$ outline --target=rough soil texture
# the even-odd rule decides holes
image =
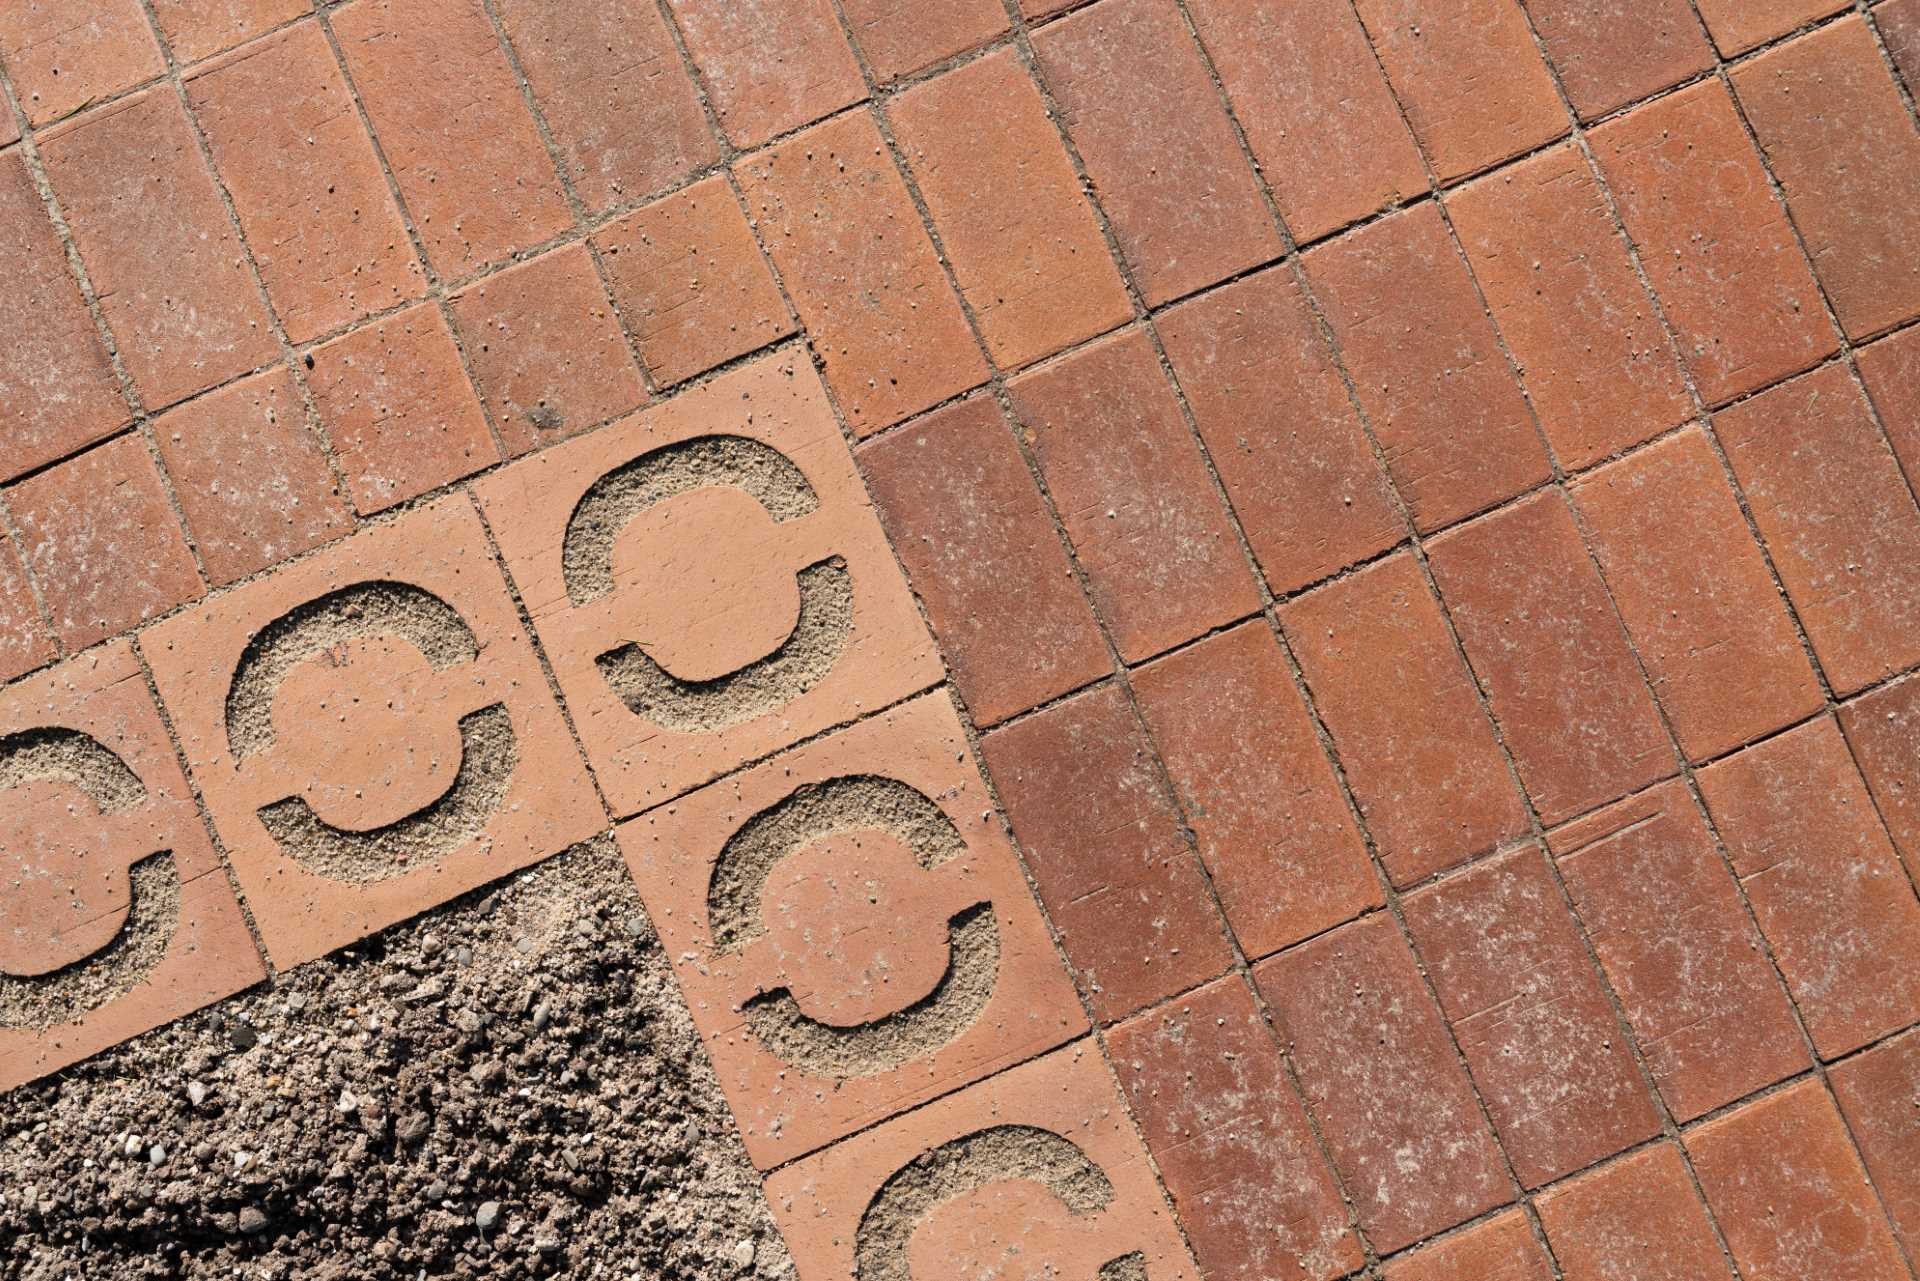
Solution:
[[[793,1272],[651,927],[612,845],[597,841],[343,951],[10,1095],[0,1116],[0,1276],[28,1281],[241,1277],[263,1281],[343,1281],[364,1278],[787,1278]]]

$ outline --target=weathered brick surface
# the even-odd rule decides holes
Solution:
[[[1843,0],[1696,0],[1699,11],[1720,50],[1729,57],[1786,34],[1801,25],[1835,13],[1847,7]]]
[[[1838,719],[1890,834],[1911,871],[1920,871],[1920,682],[1910,678],[1864,695],[1842,707]]]
[[[152,13],[177,62],[191,64],[250,40],[310,13],[308,0],[151,0]]]
[[[1595,118],[1711,68],[1714,55],[1688,0],[1623,0],[1602,6],[1582,0],[1531,0],[1527,8],[1574,108],[1586,119]]]
[[[1389,1262],[1381,1271],[1386,1281],[1546,1281],[1554,1274],[1524,1214],[1511,1209],[1491,1219],[1424,1246]]]
[[[56,653],[55,646],[35,600],[17,549],[10,540],[0,541],[0,680],[10,680],[52,659]]]
[[[1007,27],[1007,14],[998,0],[957,0],[930,7],[894,0],[841,0],[841,7],[856,42],[878,82],[887,83],[964,52],[1001,34]]]
[[[1662,1142],[1553,1189],[1536,1202],[1548,1238],[1567,1281],[1600,1281],[1615,1277],[1631,1277],[1638,1281],[1731,1281],[1732,1275],[1678,1148]]]
[[[1913,1103],[1920,1095],[1920,1034],[1911,1032],[1834,1067],[1829,1077],[1844,1116],[1887,1211],[1910,1255],[1920,1239],[1920,1108]]]
[[[30,125],[37,127],[73,114],[86,105],[161,74],[164,64],[139,0],[107,0],[78,11],[65,0],[17,0],[0,13],[0,51]]]
[[[1913,0],[1884,0],[1872,9],[1872,17],[1898,70],[1911,92],[1920,84],[1920,4]]]
[[[734,145],[746,148],[814,121],[861,98],[866,93],[858,65],[829,0],[754,0],[743,4],[725,0],[671,0],[671,6],[724,132]]]
[[[1920,474],[1920,327],[1909,327],[1856,351],[1857,365],[1872,402],[1911,485]]]

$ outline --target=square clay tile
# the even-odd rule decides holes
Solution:
[[[802,1281],[842,1281],[846,1278],[1143,1278],[1147,1281],[1198,1281],[1192,1262],[1097,1048],[1087,1041],[1017,1068],[775,1174],[765,1191]]]
[[[1088,1023],[981,778],[950,700],[938,692],[766,762],[622,825],[619,840],[756,1166],[766,1170],[1059,1044],[1082,1032]]]
[[[1430,1243],[1385,1265],[1380,1272],[1385,1281],[1549,1281],[1555,1275],[1531,1230],[1527,1217],[1518,1210],[1508,1210],[1482,1223]]]
[[[943,672],[813,371],[803,356],[769,357],[602,430],[535,455],[479,482],[477,492],[563,691],[603,790],[618,814],[654,806],[742,764],[934,685]]]
[[[1661,1142],[1603,1168],[1559,1185],[1536,1202],[1547,1234],[1567,1281],[1602,1281],[1613,1277],[1635,1281],[1732,1281],[1732,1275],[1678,1148]]]
[[[307,961],[562,850],[605,828],[599,805],[469,499],[452,495],[237,588],[145,632],[140,642],[273,963],[280,969]]]
[[[23,111],[34,128],[76,113],[92,103],[164,72],[162,57],[138,0],[10,0],[0,6],[0,49]]]
[[[0,695],[0,993],[0,1090],[10,1089],[232,994],[263,978],[265,971],[220,860],[211,843],[129,642],[118,642],[54,669]]]

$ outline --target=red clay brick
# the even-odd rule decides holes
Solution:
[[[1450,0],[1437,8],[1430,0],[1357,0],[1356,7],[1369,31],[1386,72],[1439,180],[1446,183],[1526,152],[1568,131],[1567,118],[1520,8],[1503,0]],[[1488,67],[1499,67],[1499,75],[1488,76]]]
[[[1786,34],[1802,24],[1833,14],[1849,6],[1842,0],[1697,0],[1697,6],[1716,43],[1725,56],[1731,57],[1760,44]]]
[[[1427,204],[1383,219],[1308,253],[1306,265],[1397,484],[1423,532],[1447,525],[1548,479],[1551,468],[1522,396],[1496,345],[1496,337],[1435,205]]]
[[[1378,1252],[1390,1253],[1500,1205],[1512,1192],[1494,1140],[1407,946],[1390,915],[1378,913],[1264,962],[1255,969],[1255,980],[1274,1013],[1333,1161],[1344,1177],[1360,1223]]]
[[[1702,395],[1711,403],[1721,403],[1814,363],[1837,347],[1817,287],[1724,86],[1708,79],[1597,127],[1589,137],[1648,276],[1673,325]]]
[[[1112,660],[998,404],[983,395],[940,410],[860,450],[858,457],[881,518],[934,627],[955,682],[976,724],[988,726],[1109,673]]]
[[[1674,768],[1672,749],[1599,576],[1593,568],[1562,497],[1548,491],[1443,537],[1430,545],[1432,571],[1529,793],[1543,820],[1550,825],[1649,784]]]
[[[1663,1142],[1552,1190],[1536,1202],[1543,1224],[1566,1281],[1612,1281],[1617,1277],[1637,1281],[1732,1281],[1732,1276],[1678,1149]]]
[[[1231,926],[1248,956],[1262,956],[1321,932],[1380,904],[1384,897],[1298,692],[1292,689],[1282,652],[1262,622],[1256,620],[1137,671],[1134,683],[1143,714],[1161,752]]]
[[[1007,27],[1007,14],[998,0],[952,0],[937,6],[923,6],[898,0],[842,0],[841,10],[877,82],[888,83],[973,48],[1003,33]]]
[[[1910,92],[1920,87],[1920,0],[1882,0],[1871,12],[1885,44]]]
[[[1129,330],[1016,379],[1008,386],[1014,405],[1089,582],[1095,608],[1105,618],[1123,658],[1136,662],[1260,608],[1258,590],[1200,455],[1143,330]]]
[[[1599,7],[1585,0],[1530,0],[1527,8],[1574,108],[1587,121],[1712,68],[1714,55],[1687,0],[1621,0]]]
[[[1177,815],[1161,786],[1151,751],[1117,686],[1109,684],[988,735],[982,744],[986,761],[1038,889],[1083,991],[1100,1020],[1112,1020],[1227,971],[1234,960],[1198,864],[1181,833]]]
[[[1841,708],[1839,716],[1843,730],[1889,832],[1909,869],[1920,876],[1920,681],[1906,680],[1865,695]]]
[[[154,439],[209,577],[218,587],[335,538],[354,524],[318,442],[308,429],[306,410],[290,373],[281,367],[248,378],[168,412],[153,423]]]
[[[274,359],[278,349],[239,244],[174,91],[163,87],[127,98],[49,133],[41,140],[41,154],[123,362],[150,411]]]
[[[707,91],[720,125],[734,145],[745,149],[818,119],[865,96],[865,81],[828,0],[747,0],[670,0],[690,53],[705,80]]]
[[[867,497],[818,378],[802,354],[788,353],[761,359],[619,423],[534,454],[474,486],[611,805],[622,815],[657,805],[743,764],[939,683],[943,670]]]
[[[794,325],[740,207],[725,179],[715,175],[620,218],[595,234],[616,300],[655,382],[669,386],[794,332]],[[961,341],[971,346],[956,306],[952,310]]]
[[[617,836],[755,1164],[765,1170],[1055,1046],[1085,1031],[1087,1021],[970,756],[960,722],[945,694],[935,693],[773,759],[622,825]],[[754,822],[787,824],[792,831],[760,846],[738,835]],[[865,797],[843,789],[858,781],[887,791]],[[918,1019],[897,1017],[918,1004]],[[755,877],[754,859],[770,864]]]
[[[1180,305],[1159,317],[1158,328],[1197,425],[1261,569],[1275,593],[1292,592],[1385,549],[1404,538],[1406,529],[1393,505],[1391,489],[1372,452],[1325,341],[1289,267],[1277,267]]]
[[[985,380],[989,373],[906,188],[870,116],[853,113],[822,124],[736,166],[752,215],[793,299],[828,381],[857,435],[871,433]]]
[[[1523,1213],[1512,1209],[1488,1221],[1414,1251],[1383,1266],[1384,1281],[1547,1281],[1554,1275]]]
[[[1920,327],[1910,327],[1856,351],[1857,366],[1879,417],[1911,483],[1920,477]]]
[[[0,10],[0,51],[26,117],[35,128],[73,114],[89,104],[163,73],[163,62],[139,0],[103,0],[76,10],[70,0],[15,0]]]
[[[499,453],[444,321],[437,309],[424,303],[315,348],[308,381],[354,505],[363,515],[379,511],[469,474],[498,460]]]
[[[1548,839],[1582,922],[1639,1042],[1649,1071],[1675,1118],[1684,1123],[1806,1068],[1811,1064],[1787,999],[1707,826],[1685,785],[1676,779],[1552,832]]]
[[[434,269],[443,277],[460,278],[523,248],[545,241],[573,225],[559,183],[497,36],[478,0],[357,0],[332,12],[331,20],[356,87]]]
[[[855,1243],[873,1239],[860,1229],[869,1207],[891,1187],[901,1216],[875,1216],[885,1222],[871,1248],[915,1277],[1016,1275],[1042,1277],[1148,1276],[1153,1281],[1197,1281],[1189,1256],[1098,1050],[1084,1042],[1006,1072],[794,1165],[768,1178],[765,1193],[802,1277],[852,1277],[868,1259]],[[948,1175],[928,1197],[920,1180],[894,1184],[894,1176],[918,1161],[915,1172],[931,1169]]]
[[[1843,328],[1856,340],[1920,315],[1920,135],[1863,19],[1854,16],[1767,52],[1731,72],[1740,102],[1756,132]]]
[[[1702,431],[1691,428],[1590,474],[1570,489],[1623,620],[1684,751],[1694,760],[1716,756],[1819,710],[1824,697],[1719,461]]]
[[[1847,370],[1834,365],[1790,382],[1716,415],[1716,429],[1791,601],[1829,680],[1842,697],[1920,661],[1920,515],[1895,459],[1889,455]]]
[[[1384,865],[1395,885],[1409,884],[1528,831],[1523,803],[1438,606],[1411,555],[1403,552],[1283,605],[1280,616]]]
[[[1530,845],[1482,863],[1403,899],[1404,913],[1441,1004],[1518,1176],[1529,1187],[1538,1186],[1652,1137],[1661,1125],[1600,980],[1540,851]]]
[[[1038,91],[1012,50],[1000,51],[904,92],[890,106],[894,129],[928,207],[960,287],[978,320],[989,355],[1002,369],[1021,366],[1123,322],[1131,312],[1125,289]],[[983,198],[983,193],[1016,192],[1020,200]]]
[[[8,681],[54,658],[56,649],[35,601],[22,563],[11,539],[0,537],[0,681]]]
[[[154,16],[177,61],[184,66],[231,48],[311,12],[309,0],[151,0]]]
[[[46,603],[56,635],[69,650],[81,649],[202,594],[202,581],[144,439],[130,433],[24,480],[8,491],[8,501],[21,534],[26,561]]]
[[[1102,0],[1036,32],[1032,41],[1039,67],[1112,225],[1115,238],[1148,306],[1157,305],[1279,256],[1284,249],[1212,83],[1173,0]]]
[[[1920,1105],[1920,1033],[1910,1033],[1833,1067],[1830,1081],[1847,1122],[1895,1228],[1910,1253],[1920,1244]]]
[[[647,397],[645,387],[585,245],[575,243],[489,277],[452,299],[452,310],[478,385],[510,457],[556,441],[633,409]]]
[[[8,761],[11,784],[0,795],[0,879],[8,888],[0,907],[0,965],[13,987],[25,976],[58,975],[51,990],[30,991],[37,1006],[26,1025],[0,1028],[0,1092],[46,1074],[255,984],[266,974],[129,643],[121,642],[63,665],[0,698],[0,743],[13,748],[18,734],[53,728],[85,740],[97,759],[75,777],[16,757]],[[160,953],[138,974],[98,973],[88,962],[116,941],[142,937]],[[169,883],[174,910],[141,911],[132,869],[141,865]],[[102,787],[98,775],[115,768],[126,771],[138,795],[129,802]]]
[[[1818,1081],[1808,1081],[1711,1122],[1688,1136],[1686,1145],[1734,1260],[1746,1281],[1801,1281],[1809,1277],[1845,1277],[1852,1281],[1897,1281],[1910,1275],[1832,1101]]]
[[[1293,235],[1303,243],[1428,190],[1422,161],[1356,17],[1346,4],[1299,5],[1285,0],[1190,0],[1187,8],[1226,91],[1250,148]],[[1366,156],[1366,164],[1351,163],[1355,156]]]
[[[1231,974],[1161,1010],[1150,1012],[1114,1029],[1107,1040],[1118,1074],[1207,1278],[1223,1281],[1324,1281],[1358,1270],[1364,1260],[1337,1187],[1309,1128],[1299,1097],[1291,1086],[1276,1046],[1242,977]]]
[[[188,96],[231,196],[269,296],[291,341],[302,344],[418,295],[425,282],[372,145],[359,121],[344,79],[319,26],[308,21],[214,63],[187,84]]]
[[[500,0],[496,9],[562,158],[565,172],[587,209],[597,211],[653,193],[716,159],[719,152],[692,82],[657,5],[621,0]]]
[[[1825,717],[1703,769],[1698,778],[1713,818],[1820,1055],[1831,1059],[1920,1019],[1920,903],[1884,830],[1837,727]]]
[[[20,151],[0,152],[0,313],[12,318],[7,339],[0,347],[0,482],[80,449],[125,424],[130,416],[103,346]]]
[[[1580,151],[1570,144],[1546,151],[1450,194],[1448,209],[1501,334],[1519,366],[1543,430],[1563,468],[1578,469],[1644,441],[1686,419],[1692,408],[1676,357],[1611,218],[1606,199]]]

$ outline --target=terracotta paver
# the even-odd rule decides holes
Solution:
[[[1895,64],[1910,91],[1920,83],[1920,4],[1913,0],[1883,0],[1871,10],[1872,17]]]
[[[1678,1148],[1662,1142],[1554,1188],[1536,1202],[1547,1235],[1566,1281],[1602,1281],[1629,1276],[1638,1281],[1732,1281],[1732,1275]]]
[[[609,428],[536,454],[478,485],[481,502],[609,800],[622,815],[656,805],[746,762],[925,688],[940,680],[940,666],[811,367],[791,355],[768,357]]]
[[[1920,474],[1920,327],[1909,327],[1858,350],[1856,357],[1858,369],[1882,424],[1911,484]]]
[[[1627,0],[1602,7],[1576,0],[1532,0],[1526,7],[1570,100],[1583,119],[1593,119],[1705,71],[1713,66],[1713,53],[1688,0]]]
[[[619,840],[756,1165],[769,1169],[891,1115],[1060,1044],[1084,1030],[1087,1022],[969,754],[952,704],[938,692],[782,755],[622,825]]]
[[[669,0],[723,130],[735,146],[748,147],[800,127],[864,97],[865,89],[859,67],[829,0],[752,0],[744,5],[721,0]]]
[[[271,959],[281,969],[317,957],[602,831],[605,820],[468,498],[457,494],[335,544],[308,559],[230,591],[143,633],[139,641]]]
[[[868,1274],[991,1276],[1010,1265],[1038,1276],[1146,1276],[1155,1281],[1196,1281],[1197,1274],[1098,1051],[1083,1042],[1003,1074],[773,1175],[765,1187],[773,1212],[805,1281]]]
[[[194,63],[260,36],[311,12],[307,0],[150,0],[154,17],[176,60],[182,64]]]
[[[0,50],[26,116],[34,128],[64,118],[88,104],[160,75],[165,66],[139,0],[106,0],[79,13],[65,0],[17,0],[0,13]]]
[[[1862,696],[1840,708],[1839,719],[1850,748],[1872,794],[1876,806],[1894,842],[1911,871],[1920,871],[1920,681],[1907,679]]]
[[[1829,1078],[1848,1126],[1895,1228],[1910,1254],[1920,1238],[1920,1110],[1913,1102],[1920,1094],[1920,1035],[1908,1033],[1834,1067]]]
[[[11,540],[0,541],[0,680],[11,680],[53,659],[58,652],[35,599],[19,554]]]
[[[1842,0],[1696,0],[1699,11],[1721,52],[1729,57],[1786,34],[1806,23],[1828,16],[1848,7]]]
[[[1489,1220],[1415,1250],[1388,1263],[1381,1271],[1385,1281],[1547,1281],[1554,1274],[1523,1213],[1509,1210]]]
[[[0,693],[0,757],[7,782],[0,796],[0,1006],[0,1091],[42,1076],[250,986],[266,975],[218,854],[213,848],[129,643],[118,641]]]
[[[1005,9],[997,0],[955,0],[930,8],[888,0],[841,0],[840,6],[856,43],[877,81],[888,83],[970,50],[1006,31],[1008,21]]]

